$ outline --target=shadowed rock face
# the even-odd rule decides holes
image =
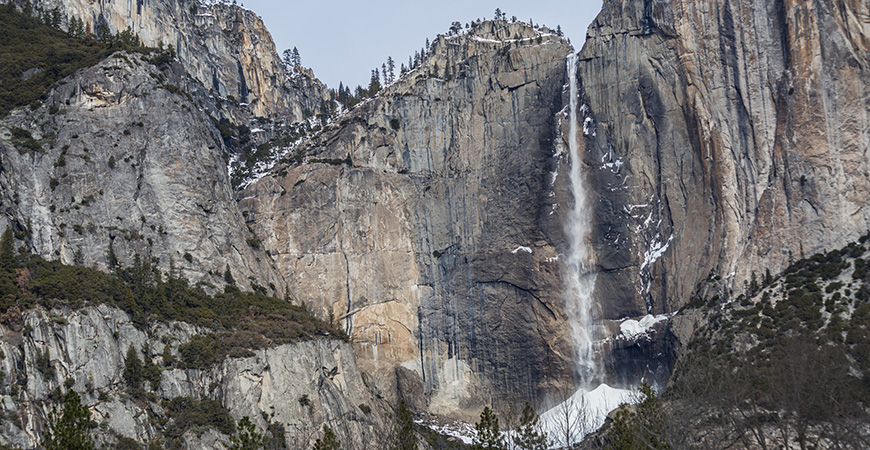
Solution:
[[[467,35],[437,39],[425,63],[307,144],[308,162],[286,167],[242,191],[241,209],[250,211],[249,222],[290,282],[291,294],[322,315],[340,320],[352,334],[361,357],[377,375],[376,382],[392,389],[394,368],[400,364],[413,371],[427,392],[430,410],[473,418],[486,403],[535,398],[559,382],[571,381],[571,348],[567,338],[556,245],[562,242],[559,216],[552,215],[551,173],[555,166],[556,113],[562,108],[568,45],[559,37],[541,34],[520,24],[488,21]]]
[[[232,5],[220,3],[205,6],[198,1],[170,0],[145,0],[108,2],[87,0],[36,0],[33,4],[46,10],[58,9],[64,17],[79,17],[88,29],[95,31],[104,23],[113,34],[129,28],[148,46],[173,45],[186,72],[221,98],[230,98],[247,105],[247,109],[256,116],[280,116],[291,123],[301,121],[305,110],[318,111],[326,93],[326,87],[309,72],[289,78],[269,33],[259,17],[252,11]]]
[[[586,156],[598,199],[596,253],[601,269],[596,290],[606,318],[675,311],[687,302],[696,286],[712,273],[724,278],[733,289],[740,291],[753,273],[778,272],[791,258],[845,245],[870,227],[870,159],[870,94],[869,90],[870,6],[866,1],[822,2],[764,1],[608,1],[590,28],[579,66],[587,112]]]

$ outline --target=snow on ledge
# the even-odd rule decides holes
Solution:
[[[654,316],[649,314],[638,320],[630,319],[623,321],[620,325],[620,336],[625,339],[634,339],[649,332],[653,326],[657,323],[668,320],[669,316],[667,315],[660,315]]]
[[[517,254],[517,252],[521,250],[526,252],[530,254],[533,252],[531,248],[524,246],[519,246],[510,252],[513,254]]]

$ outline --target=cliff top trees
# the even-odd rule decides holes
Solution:
[[[284,50],[282,60],[288,72],[300,72],[302,68],[301,61],[301,57],[298,50],[295,46],[292,50],[288,49]]]

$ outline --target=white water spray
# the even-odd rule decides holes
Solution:
[[[574,203],[565,224],[565,229],[568,239],[566,304],[576,346],[575,365],[581,386],[589,386],[598,375],[597,366],[593,345],[598,336],[594,315],[594,303],[592,295],[596,276],[589,269],[591,265],[591,257],[587,240],[591,228],[590,211],[581,168],[582,158],[579,151],[577,118],[578,88],[576,76],[577,62],[577,55],[572,53],[568,56],[567,63],[570,101],[568,143],[570,158],[570,169],[569,176]]]
[[[569,398],[541,415],[541,425],[555,440],[551,443],[556,447],[569,447],[583,439],[583,434],[595,430],[603,424],[609,411],[633,399],[629,390],[610,387],[602,382],[603,377],[594,350],[594,343],[602,337],[601,325],[595,312],[596,306],[592,296],[596,275],[591,269],[594,256],[589,248],[588,240],[591,230],[591,211],[585,186],[578,137],[578,85],[576,77],[577,56],[571,53],[567,60],[570,102],[568,135],[567,139],[570,162],[569,178],[574,202],[564,225],[569,246],[566,259],[565,273],[566,287],[565,295],[566,307],[576,347],[575,366],[578,390]],[[561,434],[565,429],[567,411],[567,423],[577,424],[577,437],[565,436]]]

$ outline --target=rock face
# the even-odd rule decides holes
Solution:
[[[352,335],[364,367],[371,368],[384,391],[393,392],[394,370],[398,364],[416,373],[416,383],[422,384],[431,411],[473,419],[486,404],[539,398],[549,388],[571,380],[573,356],[564,314],[557,246],[563,241],[561,223],[552,212],[552,173],[556,165],[557,112],[562,108],[567,54],[572,50],[563,39],[515,23],[485,22],[466,35],[436,38],[423,65],[344,117],[308,143],[306,162],[281,168],[242,191],[240,205],[290,283],[290,293],[318,313],[342,321]],[[400,378],[410,384],[407,370]]]
[[[822,2],[633,0],[604,2],[604,8],[589,29],[578,69],[583,89],[586,158],[598,197],[595,241],[600,269],[597,291],[606,318],[675,311],[687,302],[698,284],[713,274],[739,292],[753,275],[780,271],[790,259],[845,245],[870,228],[870,158],[870,89],[870,5],[865,1]]]
[[[24,312],[25,332],[0,327],[0,348],[4,352],[0,367],[6,375],[0,384],[0,405],[6,418],[16,416],[18,420],[3,420],[0,443],[23,448],[37,448],[48,412],[50,393],[70,380],[98,423],[105,423],[98,434],[111,433],[145,442],[159,435],[159,426],[153,418],[164,410],[156,403],[132,399],[124,390],[124,358],[131,345],[141,356],[162,365],[162,348],[167,341],[174,351],[198,331],[184,323],[158,323],[145,330],[137,329],[123,311],[104,306],[72,311],[33,310]],[[247,415],[262,433],[266,426],[265,417],[284,426],[289,448],[309,448],[319,434],[321,423],[330,423],[347,448],[362,448],[378,439],[378,431],[384,428],[386,405],[367,388],[350,344],[329,340],[314,340],[255,351],[255,356],[247,358],[228,358],[216,367],[206,370],[169,369],[162,371],[159,386],[151,387],[158,398],[167,399],[184,396],[219,400],[235,421]],[[184,436],[189,448],[223,448],[213,442],[227,443],[227,438],[214,431],[198,437],[193,433]],[[40,354],[48,355],[48,363],[40,371]],[[359,405],[369,406],[369,412],[361,411]],[[305,395],[309,404],[298,401]]]
[[[86,0],[37,0],[32,4],[45,10],[58,9],[64,17],[77,17],[83,21],[87,29],[95,32],[102,23],[114,34],[130,28],[148,46],[173,45],[186,72],[221,98],[232,98],[244,105],[256,116],[280,116],[285,120],[296,122],[303,120],[305,110],[317,111],[326,94],[326,87],[310,74],[295,74],[291,78],[283,65],[270,35],[259,17],[250,10],[220,2],[205,4],[195,0],[145,0],[110,2]]]
[[[49,259],[60,258],[62,262],[110,269],[108,253],[112,251],[121,266],[131,266],[134,255],[159,259],[161,269],[167,273],[172,262],[190,281],[224,285],[227,266],[239,285],[248,289],[257,284],[278,295],[286,285],[267,254],[253,245],[255,237],[246,228],[230,187],[220,138],[208,115],[202,112],[185,92],[188,86],[179,68],[162,72],[138,55],[117,54],[94,67],[79,72],[57,88],[37,111],[16,110],[0,122],[0,195],[4,213],[0,220],[0,229],[9,224],[17,230],[30,233],[24,243],[35,253]],[[41,151],[24,151],[11,137],[10,130],[17,128],[27,130],[41,145]],[[196,93],[195,83],[190,83],[191,92]]]

